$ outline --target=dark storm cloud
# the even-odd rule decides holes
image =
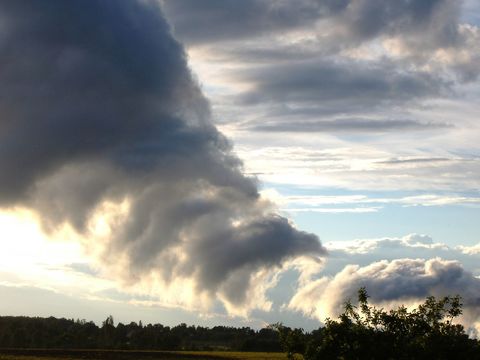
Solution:
[[[184,0],[164,0],[163,4],[167,16],[174,26],[175,35],[188,43],[199,43],[223,40],[233,40],[253,36],[258,36],[272,31],[293,28],[301,25],[305,25],[317,19],[319,15],[320,7],[316,2],[301,0],[294,3],[289,1],[249,0],[238,1],[234,0],[210,0],[206,1]],[[332,1],[328,1],[330,7],[340,7]],[[339,5],[347,1],[340,1]]]
[[[137,167],[152,167],[155,160],[148,157],[150,148],[161,146],[172,153],[180,152],[182,142],[175,144],[169,137],[176,134],[186,138],[191,137],[190,146],[204,146],[201,136],[219,137],[214,131],[207,129],[202,134],[191,131],[174,117],[173,109],[168,109],[176,100],[173,94],[200,98],[192,87],[181,47],[168,34],[168,26],[151,9],[139,6],[134,1],[113,5],[112,1],[100,2],[89,1],[75,2],[52,1],[40,2],[20,1],[0,3],[0,11],[3,25],[1,42],[2,62],[1,76],[2,82],[1,100],[2,124],[0,161],[2,169],[0,177],[0,194],[2,198],[23,196],[35,181],[66,162],[85,159],[114,151],[115,161],[122,166],[133,165],[136,154],[139,162],[153,161],[147,164],[137,163]],[[157,95],[164,104],[155,105],[149,95]],[[142,114],[138,115],[139,106],[143,107]]]
[[[242,164],[231,152],[231,145],[210,122],[209,106],[189,72],[182,47],[173,38],[156,2],[100,0],[69,1],[57,0],[0,2],[0,94],[0,206],[18,205],[31,207],[40,214],[45,228],[51,229],[68,222],[81,232],[88,234],[88,223],[95,209],[106,201],[129,200],[130,210],[125,221],[117,223],[104,258],[107,263],[126,258],[125,274],[133,280],[156,271],[168,282],[179,276],[193,278],[198,288],[212,296],[222,289],[225,298],[240,298],[229,293],[229,282],[240,277],[246,288],[251,285],[251,278],[256,271],[272,266],[280,266],[284,260],[307,253],[322,254],[323,250],[317,237],[297,230],[285,220],[269,213],[269,209],[259,198],[255,181],[243,175]],[[233,258],[231,251],[236,251],[240,258]],[[214,267],[210,253],[215,256]]]
[[[339,63],[323,61],[310,62],[296,62],[277,66],[257,67],[238,76],[254,85],[253,90],[243,95],[242,100],[243,104],[256,104],[270,101],[286,103],[292,102],[313,103],[319,104],[331,102],[360,103],[364,105],[373,106],[383,103],[398,103],[421,98],[441,95],[448,91],[448,84],[431,74],[426,72],[414,71],[406,72],[396,68],[387,63],[368,64],[364,63]]]
[[[402,120],[393,119],[379,120],[356,118],[341,119],[321,121],[303,121],[270,123],[248,127],[249,130],[271,132],[330,132],[348,132],[377,133],[395,131],[416,131],[440,129],[447,127],[449,125],[438,123],[423,123],[418,121],[406,119]]]
[[[299,256],[306,253],[315,253],[318,249],[316,244],[312,243],[310,234],[294,230],[286,219],[276,216],[253,221],[246,226],[241,226],[231,229],[226,229],[226,233],[213,234],[204,244],[192,242],[192,253],[195,253],[201,263],[205,264],[201,269],[200,277],[203,279],[202,283],[214,286],[225,276],[224,272],[229,271],[233,272],[238,269],[248,270],[248,266],[260,266],[265,263],[271,266],[277,265],[283,260],[287,260],[287,256]],[[240,304],[244,302],[247,293],[248,283],[237,280],[227,295],[232,304]],[[233,240],[225,242],[221,240],[225,238]]]
[[[354,63],[319,61],[306,61],[279,65],[261,66],[237,73],[238,79],[251,85],[251,89],[238,96],[238,105],[264,108],[269,107],[264,120],[245,123],[242,127],[260,131],[302,132],[309,131],[370,132],[404,130],[425,130],[448,127],[449,125],[441,121],[435,122],[425,122],[420,120],[397,118],[379,114],[387,109],[391,112],[396,109],[401,110],[405,105],[414,106],[424,99],[446,96],[451,92],[449,83],[429,73],[417,71],[403,71],[388,62],[372,64],[358,62]]]
[[[341,20],[346,22],[348,35],[353,39],[364,40],[384,35],[413,35],[417,38],[428,40],[430,47],[440,47],[452,45],[457,40],[458,32],[457,26],[461,1],[455,0],[423,0],[419,1],[401,0],[360,0],[350,2],[348,9],[342,15]]]
[[[333,20],[333,26],[342,31],[333,34],[342,36],[342,41],[348,43],[356,43],[384,35],[411,34],[421,32],[421,37],[427,39],[431,46],[442,46],[456,41],[457,33],[456,24],[459,14],[460,0],[424,0],[420,1],[398,0],[302,0],[298,1],[258,0],[237,1],[233,0],[209,0],[205,1],[185,0],[164,0],[164,5],[167,15],[174,26],[176,35],[187,42],[198,43],[205,43],[222,40],[234,40],[249,37],[255,37],[274,32],[279,32],[298,27],[311,27],[317,20]]]
[[[462,0],[345,0],[341,1],[303,0],[298,2],[267,0],[227,1],[163,0],[164,8],[177,36],[193,47],[203,45],[201,54],[192,53],[204,62],[211,61],[218,66],[221,80],[231,80],[234,95],[227,99],[218,98],[220,105],[239,111],[251,106],[256,120],[240,127],[263,131],[364,131],[426,130],[448,127],[443,120],[433,122],[411,119],[408,111],[431,99],[453,96],[454,83],[476,80],[478,72],[478,35],[474,30],[462,25],[460,16]],[[331,121],[334,117],[359,117],[358,124],[350,124],[346,121]],[[234,85],[236,81],[248,86],[249,90],[242,93]],[[373,124],[360,118],[384,119]],[[226,63],[234,63],[242,66],[226,67]],[[234,116],[225,116],[233,121],[238,122]],[[219,123],[229,121],[222,118]]]
[[[210,60],[219,65],[219,73],[229,80],[247,85],[249,90],[242,93],[235,89],[232,98],[218,100],[226,107],[245,110],[247,106],[255,107],[247,111],[255,114],[255,120],[239,127],[262,131],[298,132],[313,131],[361,132],[406,130],[411,131],[435,129],[449,127],[440,119],[434,122],[412,119],[409,111],[427,100],[451,96],[455,81],[471,81],[476,78],[479,68],[475,48],[478,41],[474,31],[462,29],[460,22],[461,1],[455,0],[346,0],[342,1],[304,0],[298,2],[266,0],[224,1],[163,0],[164,8],[177,36],[191,45],[204,45],[199,59],[204,62]],[[447,65],[436,53],[436,49],[445,52],[445,58],[458,58]],[[349,117],[352,122],[331,120],[339,117]],[[225,63],[234,63],[242,66],[227,68]],[[376,122],[365,120],[372,117],[380,120]],[[463,54],[460,58],[454,55],[457,51]],[[237,122],[236,117],[225,117]],[[354,123],[353,117],[358,117],[358,122]]]

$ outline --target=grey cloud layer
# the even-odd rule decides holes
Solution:
[[[439,123],[423,123],[418,121],[406,119],[404,120],[377,120],[354,118],[347,118],[345,119],[340,119],[320,121],[298,121],[294,123],[287,122],[283,123],[268,123],[260,125],[255,125],[247,126],[247,128],[257,131],[276,132],[327,132],[331,133],[342,132],[362,132],[366,133],[370,132],[375,133],[406,130],[414,131],[440,129],[448,127],[450,125]]]
[[[446,124],[440,119],[438,123],[421,119],[412,119],[410,112],[419,108],[426,100],[450,97],[454,94],[455,83],[475,80],[479,72],[480,50],[476,28],[461,24],[462,2],[456,0],[400,1],[363,0],[353,1],[305,0],[298,2],[262,0],[237,1],[218,1],[164,0],[164,7],[176,34],[194,47],[201,44],[204,56],[209,56],[233,83],[238,82],[249,85],[247,91],[234,90],[232,96],[224,105],[220,98],[217,107],[225,106],[225,114],[243,111],[248,105],[248,111],[257,114],[251,123],[240,125],[243,129],[286,132],[331,131],[369,132],[375,126],[382,132],[412,131],[441,128]],[[331,118],[347,115],[358,119],[358,124],[348,126]],[[362,119],[374,116],[379,122],[366,124]],[[240,65],[230,70],[222,70],[225,63]],[[234,123],[241,121],[232,116]]]
[[[460,1],[451,0],[433,0],[419,1],[397,0],[363,0],[359,1],[345,0],[336,1],[328,0],[303,0],[293,3],[289,1],[249,0],[240,2],[232,0],[222,1],[213,0],[202,2],[191,0],[163,0],[167,15],[172,19],[177,35],[188,42],[208,42],[257,36],[274,31],[286,30],[297,27],[311,26],[316,20],[333,19],[346,28],[341,31],[353,41],[360,41],[384,34],[411,33],[422,31],[423,35],[433,33],[429,38],[442,43],[449,43],[456,38],[455,18],[458,14]]]
[[[315,61],[295,61],[285,64],[263,66],[252,69],[239,76],[240,80],[250,84],[251,89],[238,97],[239,106],[260,107],[260,115],[263,109],[268,108],[261,116],[261,120],[257,119],[241,126],[248,129],[260,131],[303,132],[317,131],[335,132],[353,131],[358,132],[369,132],[433,130],[450,126],[442,121],[431,122],[409,119],[398,119],[382,114],[387,111],[402,117],[402,108],[406,106],[415,106],[423,99],[446,96],[451,92],[449,83],[430,73],[419,71],[406,72],[396,68],[393,64],[383,63],[372,64],[359,62],[330,62],[323,60]],[[350,114],[348,118],[334,119],[344,114]]]
[[[318,102],[323,103],[337,101],[367,106],[372,106],[384,102],[400,103],[414,98],[419,99],[426,96],[438,96],[446,91],[447,85],[440,79],[426,72],[410,72],[406,73],[387,64],[349,63],[332,63],[318,60],[314,62],[296,62],[290,64],[257,68],[246,74],[244,78],[256,85],[252,93],[245,95],[243,101],[247,103],[257,103],[271,100],[300,103]]]
[[[315,48],[306,52],[302,51],[301,41],[292,41],[299,53],[305,55],[336,53],[342,50],[358,46],[373,40],[391,38],[400,39],[402,44],[411,51],[410,58],[420,60],[430,57],[432,50],[443,48],[464,48],[470,37],[459,28],[462,0],[426,0],[420,1],[398,0],[301,0],[296,2],[271,0],[250,0],[239,2],[232,0],[223,1],[215,0],[200,2],[192,0],[163,0],[165,10],[174,27],[175,34],[184,41],[191,44],[227,43],[234,42],[233,53],[241,56],[243,47],[250,58],[263,57],[269,53],[273,55],[279,47],[266,45],[268,41],[261,42],[263,46],[255,51],[248,45],[241,44],[239,40],[277,39],[292,31],[310,32],[310,40]],[[271,56],[269,61],[276,61],[275,57]]]
[[[212,94],[228,89],[217,98],[215,105],[232,119],[231,127],[252,152],[249,165],[254,173],[264,173],[271,182],[304,184],[358,189],[419,190],[431,189],[448,190],[453,194],[477,188],[478,181],[474,170],[479,164],[455,153],[455,147],[469,147],[471,154],[477,153],[476,142],[465,145],[470,134],[478,134],[477,117],[464,113],[465,103],[458,102],[453,112],[448,105],[457,102],[464,89],[476,99],[478,90],[468,88],[480,72],[480,34],[478,24],[465,24],[461,0],[354,0],[336,1],[308,0],[297,2],[266,0],[232,2],[165,0],[165,9],[177,35],[189,44],[194,62],[198,59],[201,68],[213,64],[206,74],[219,80]],[[453,249],[420,236],[411,236],[406,238],[358,241],[346,249],[332,249],[322,277],[305,282],[291,302],[291,308],[314,314],[321,320],[336,315],[345,299],[354,296],[359,286],[366,285],[375,302],[386,304],[419,301],[427,295],[459,294],[464,295],[470,324],[478,319],[479,280],[471,272],[477,275],[478,248]],[[479,201],[471,196],[425,196],[378,201],[379,205],[390,203],[431,206],[450,204],[474,205]],[[347,148],[347,152],[332,151],[330,157],[324,157],[329,140]],[[281,17],[284,12],[291,14],[287,22]],[[330,210],[312,205],[313,210]],[[335,211],[350,210],[336,206]],[[333,141],[323,133],[332,134]],[[248,114],[246,119],[237,114]],[[362,207],[351,210],[369,210]]]
[[[285,219],[271,213],[268,206],[260,201],[255,181],[243,175],[242,164],[231,152],[231,145],[210,122],[209,106],[190,74],[182,47],[174,38],[155,1],[105,1],[21,0],[0,3],[1,24],[0,53],[2,64],[0,71],[0,206],[18,205],[32,207],[41,215],[44,227],[51,230],[66,222],[88,236],[88,223],[94,211],[105,201],[129,200],[130,208],[127,219],[116,224],[108,250],[103,255],[107,263],[126,258],[125,275],[136,280],[155,271],[167,283],[179,278],[194,280],[198,293],[205,292],[213,297],[219,291],[227,302],[241,306],[256,271],[280,265],[283,261],[306,253],[320,255],[324,252],[317,237],[297,230]]]
[[[241,39],[252,36],[257,36],[274,31],[302,26],[317,19],[321,7],[327,10],[342,7],[345,2],[325,1],[323,7],[313,1],[300,0],[294,3],[289,1],[249,0],[240,1],[230,0],[212,0],[200,2],[193,0],[163,0],[165,11],[168,17],[172,19],[176,36],[189,43],[199,43]]]

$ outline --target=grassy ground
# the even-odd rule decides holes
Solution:
[[[198,356],[217,356],[224,359],[237,359],[242,360],[240,359],[251,360],[270,360],[270,359],[274,360],[278,359],[285,360],[287,356],[283,353],[278,353],[256,352],[229,352],[213,351],[211,352],[179,352],[185,354],[194,354]]]
[[[174,352],[132,351],[124,351],[66,350],[46,350],[16,350],[4,351],[0,349],[0,360],[91,360],[185,360],[260,360],[286,360],[285,354],[281,353],[251,352],[223,352],[219,351],[185,352]]]

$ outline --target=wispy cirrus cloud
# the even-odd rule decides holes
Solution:
[[[439,148],[434,151],[423,149],[410,148],[396,149],[397,144],[408,145],[400,134],[390,139],[394,145],[387,147],[387,138],[375,134],[363,135],[359,143],[353,144],[349,141],[350,137],[359,137],[359,134],[344,133],[346,140],[332,139],[332,135],[326,132],[326,137],[321,139],[321,149],[315,145],[316,137],[322,135],[314,132],[296,133],[279,139],[269,132],[259,132],[262,136],[275,142],[276,146],[254,146],[256,135],[250,131],[249,135],[251,143],[246,146],[236,148],[241,157],[247,159],[247,171],[258,175],[264,180],[272,184],[289,184],[294,187],[318,187],[321,194],[320,188],[337,188],[360,194],[371,191],[406,191],[410,193],[401,197],[440,195],[453,199],[454,198],[478,197],[478,177],[474,176],[479,168],[480,163],[476,157],[469,154],[454,154]],[[414,140],[421,142],[425,134],[419,135]]]
[[[277,193],[273,198],[281,204],[293,206],[303,205],[308,206],[314,211],[318,206],[331,205],[343,205],[366,204],[393,204],[405,206],[435,206],[458,205],[471,205],[480,204],[480,197],[475,197],[446,194],[442,195],[432,194],[409,196],[394,198],[371,197],[364,195],[331,195],[327,196],[319,195],[304,195],[306,196],[295,195],[283,196]]]

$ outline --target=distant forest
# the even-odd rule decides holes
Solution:
[[[282,351],[278,331],[271,328],[265,328],[257,331],[247,327],[238,328],[221,326],[209,328],[182,324],[172,327],[155,324],[144,325],[140,323],[132,322],[128,324],[118,323],[115,327],[114,320],[110,315],[99,328],[94,322],[82,320],[32,317],[8,317],[0,317],[0,348],[71,349],[120,349],[143,350],[225,350],[248,351]]]
[[[173,327],[132,322],[126,325],[121,323],[115,324],[111,315],[99,326],[92,322],[54,318],[0,317],[0,348],[71,349],[169,350],[230,350],[235,351],[286,352],[288,359],[294,359],[298,353],[305,360],[336,359],[403,359],[407,360],[420,359],[480,359],[480,341],[467,335],[463,326],[454,320],[462,314],[461,296],[439,298],[429,297],[413,311],[403,306],[387,311],[369,304],[365,287],[358,290],[358,301],[353,304],[350,300],[345,303],[344,311],[337,320],[325,319],[325,325],[311,332],[306,332],[302,329],[293,329],[278,323],[260,330],[219,326],[211,328],[181,324]]]

